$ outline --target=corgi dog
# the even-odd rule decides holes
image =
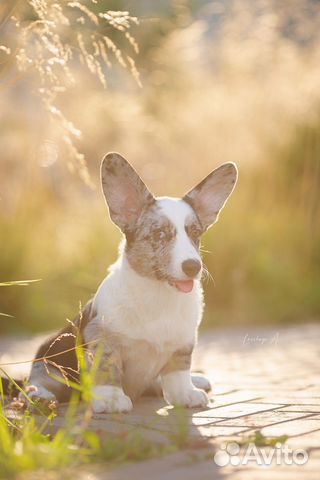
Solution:
[[[75,321],[41,346],[36,355],[36,360],[33,364],[26,391],[32,399],[48,402],[68,401],[72,390],[64,381],[66,377],[76,382],[79,378],[78,364],[75,350],[75,337],[78,331],[86,347],[88,362],[94,362],[95,355],[99,355],[99,362],[95,377],[92,405],[93,413],[129,412],[133,407],[133,402],[156,382],[160,384],[163,396],[168,404],[192,408],[207,406],[206,382],[192,377],[190,369],[193,350],[197,341],[197,333],[203,311],[203,294],[201,284],[203,266],[199,250],[201,237],[217,220],[220,212],[234,188],[237,180],[237,169],[234,163],[225,163],[213,171],[181,199],[168,197],[154,197],[131,165],[119,153],[108,153],[102,161],[101,176],[102,188],[111,219],[123,234],[118,258],[99,287],[95,295]]]

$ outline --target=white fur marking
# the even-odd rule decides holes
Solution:
[[[192,207],[182,200],[166,197],[162,197],[158,199],[158,204],[160,208],[160,212],[168,218],[176,228],[176,236],[173,248],[171,271],[169,272],[172,277],[178,280],[187,280],[190,278],[182,271],[182,264],[184,261],[192,259],[201,262],[201,257],[186,232],[185,227],[187,218],[193,214]],[[197,274],[197,279],[201,279],[201,271]]]
[[[190,408],[201,407],[205,407],[208,403],[208,398],[205,392],[194,387],[191,380],[190,371],[174,371],[162,376],[161,380],[164,398],[169,404],[174,405],[185,406]]]
[[[118,413],[129,412],[133,407],[131,399],[123,392],[122,388],[114,386],[108,385],[103,386],[98,386],[93,389],[93,393],[95,397],[92,403],[93,413]]]

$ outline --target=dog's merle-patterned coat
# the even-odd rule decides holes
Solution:
[[[207,399],[205,393],[193,386],[190,375],[191,356],[202,314],[202,292],[200,282],[202,267],[199,253],[200,237],[217,219],[219,213],[233,189],[237,176],[237,171],[234,164],[226,164],[215,170],[181,200],[169,198],[154,198],[130,164],[118,154],[108,154],[102,164],[101,174],[103,191],[108,205],[111,218],[124,234],[125,240],[118,260],[100,286],[93,300],[88,304],[73,325],[69,325],[58,335],[42,345],[37,354],[37,358],[47,357],[34,363],[29,381],[29,395],[50,400],[67,400],[70,396],[71,389],[52,377],[57,376],[78,382],[78,363],[74,348],[76,335],[80,335],[82,342],[86,345],[88,362],[99,355],[99,366],[95,380],[96,384],[94,391],[97,397],[93,402],[93,409],[97,412],[126,411],[132,409],[132,401],[150,387],[159,376],[164,396],[168,403],[185,405],[190,407],[206,405]]]

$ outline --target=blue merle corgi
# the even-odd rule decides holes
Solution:
[[[192,353],[197,340],[197,331],[203,314],[203,296],[201,284],[203,266],[199,250],[201,237],[217,220],[220,212],[234,188],[237,180],[237,169],[234,163],[226,163],[217,168],[181,199],[168,197],[154,197],[133,168],[122,156],[116,153],[109,153],[104,157],[101,167],[101,183],[111,219],[123,233],[119,257],[99,287],[93,299],[89,302],[75,322],[44,343],[37,352],[36,358],[47,357],[50,361],[34,361],[26,390],[31,398],[54,403],[69,400],[72,389],[65,383],[57,381],[57,376],[66,377],[77,382],[79,375],[75,347],[75,336],[79,330],[89,352],[88,359],[92,361],[98,347],[100,359],[93,392],[92,410],[96,413],[127,412],[131,410],[136,399],[158,381],[167,404],[189,407],[206,407],[208,400],[206,392],[208,385],[206,379],[194,377],[190,373]]]

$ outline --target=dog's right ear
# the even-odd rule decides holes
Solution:
[[[103,192],[107,203],[112,221],[125,233],[133,228],[142,211],[146,206],[150,205],[155,201],[153,196],[149,191],[146,186],[132,166],[118,153],[108,153],[104,158],[101,165],[101,179]]]

